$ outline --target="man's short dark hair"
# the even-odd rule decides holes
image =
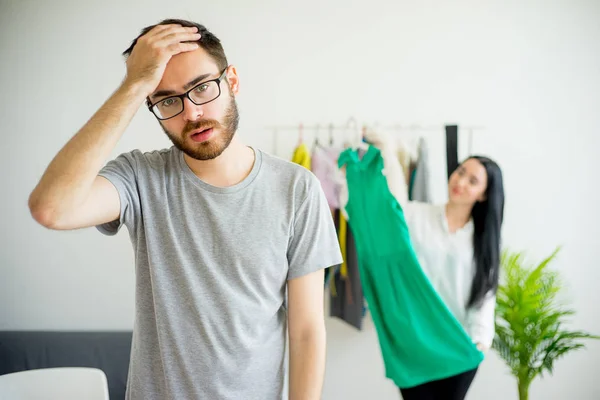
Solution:
[[[228,66],[228,61],[220,40],[203,25],[190,21],[179,19],[165,19],[157,24],[150,26],[144,28],[138,37],[134,39],[129,48],[122,53],[126,58],[130,55],[139,38],[149,32],[150,30],[159,25],[164,25],[177,24],[186,27],[196,27],[201,35],[201,37],[198,41],[199,45],[214,59],[220,72]]]

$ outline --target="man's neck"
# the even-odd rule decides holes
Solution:
[[[445,210],[447,211],[445,213],[449,230],[453,233],[462,228],[468,223],[471,217],[472,206],[468,205],[456,204],[451,202],[447,202]]]
[[[235,137],[230,144],[221,155],[211,160],[196,160],[184,154],[184,158],[186,162],[195,175],[203,181],[213,186],[220,187],[227,187],[235,185],[243,181],[250,173],[253,167],[255,160],[254,150],[239,142]]]

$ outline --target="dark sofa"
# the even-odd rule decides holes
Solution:
[[[132,332],[75,332],[53,331],[0,331],[0,375],[25,370],[56,367],[94,367],[103,370],[107,377],[111,400],[119,400],[124,399],[127,379],[131,346]]]

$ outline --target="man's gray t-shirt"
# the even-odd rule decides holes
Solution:
[[[314,175],[303,167],[255,150],[255,163],[249,175],[239,184],[227,188],[214,187],[202,181],[191,171],[180,150],[173,147],[165,150],[143,153],[137,150],[122,154],[102,168],[100,175],[111,181],[117,189],[121,200],[121,215],[119,220],[97,227],[107,235],[115,235],[123,224],[127,227],[133,245],[136,265],[135,320],[127,392],[127,399],[255,399],[266,400],[286,398],[284,391],[286,335],[287,331],[286,286],[287,281],[342,262],[333,220],[320,184]]]

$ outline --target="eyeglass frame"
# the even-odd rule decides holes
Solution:
[[[157,119],[162,121],[170,119],[175,117],[181,114],[185,109],[185,103],[184,101],[186,97],[194,104],[198,106],[209,103],[219,98],[222,93],[220,84],[226,77],[226,73],[229,67],[226,67],[218,78],[201,82],[194,86],[190,89],[184,93],[177,95],[168,96],[151,104],[149,98],[147,106],[149,110]],[[194,90],[200,86],[211,82],[216,82],[219,90],[219,94],[211,100],[201,103],[197,103],[191,98],[189,94]],[[181,99],[182,103],[182,110],[176,114],[167,118],[161,118],[152,110],[156,105],[166,100],[173,98],[177,98]]]

